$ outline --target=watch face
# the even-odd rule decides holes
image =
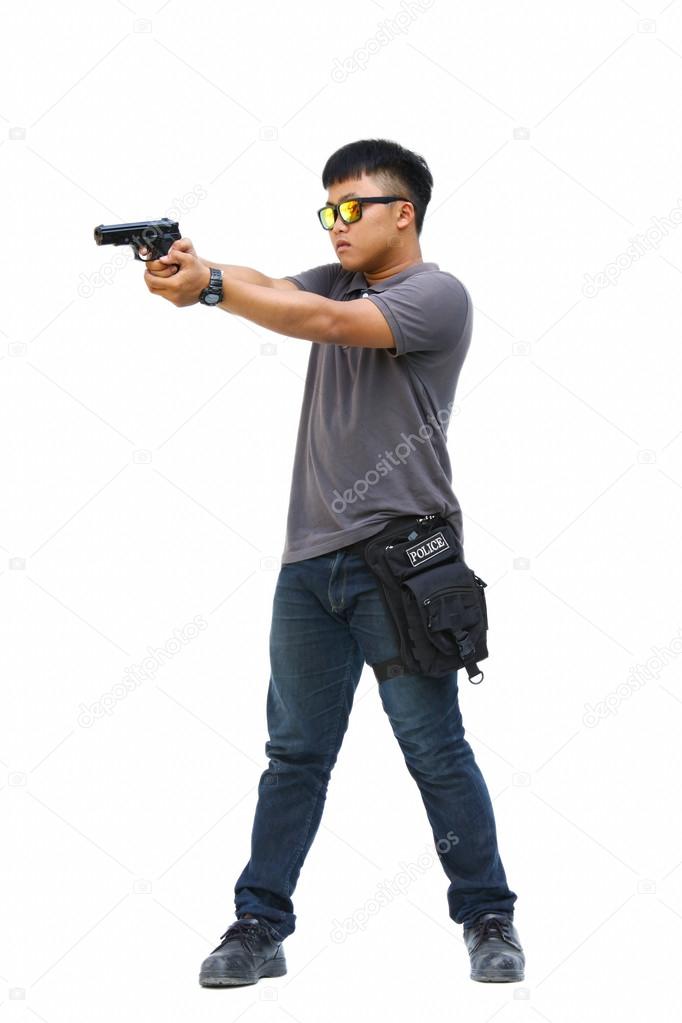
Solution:
[[[205,304],[218,304],[220,300],[220,295],[210,293],[205,296],[204,301]]]

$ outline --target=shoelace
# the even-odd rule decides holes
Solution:
[[[507,942],[515,947],[519,947],[513,937],[511,930],[511,924],[508,919],[499,917],[489,917],[473,924],[473,929],[476,934],[476,938],[473,944],[470,948],[470,953],[475,952],[484,941],[494,937],[499,937],[503,942]]]
[[[231,940],[237,940],[251,952],[254,951],[251,943],[256,937],[257,932],[261,937],[264,932],[269,933],[265,925],[260,922],[253,924],[246,921],[238,920],[228,927],[228,928],[221,937],[221,942],[214,951],[219,949],[225,944]]]

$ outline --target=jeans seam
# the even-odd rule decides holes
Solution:
[[[342,550],[335,551],[335,559],[331,570],[327,592],[327,596],[331,613],[334,614],[344,609],[347,577],[346,572],[346,564],[345,555]],[[341,569],[338,581],[340,588],[340,604],[335,608],[331,592],[332,580],[339,558],[340,560]]]
[[[312,803],[311,810],[305,825],[305,835],[302,846],[296,850],[286,875],[285,884],[289,898],[291,896],[290,885],[291,876],[298,858],[305,848],[310,831],[310,827],[320,799],[321,794],[324,790],[324,785],[321,786],[316,794]],[[338,713],[343,705],[343,700],[345,687],[350,680],[350,669],[353,657],[352,652],[345,667],[346,673],[341,698],[335,709]],[[337,717],[336,729],[333,742],[334,749],[336,749],[339,732],[341,727],[342,717],[340,712]],[[333,756],[333,753],[328,756]]]

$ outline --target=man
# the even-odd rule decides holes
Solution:
[[[317,217],[328,233],[338,261],[275,280],[253,269],[200,260],[188,238],[177,241],[167,256],[148,265],[144,276],[149,290],[182,307],[202,300],[288,337],[312,341],[293,468],[285,548],[274,596],[270,646],[271,672],[267,697],[269,768],[261,775],[249,860],[235,885],[236,917],[200,970],[204,987],[243,984],[286,973],[282,942],[296,927],[291,896],[320,822],[331,771],[336,761],[364,664],[375,665],[399,654],[399,635],[381,597],[378,581],[360,553],[364,543],[398,517],[440,513],[462,538],[462,512],[452,489],[446,434],[458,376],[472,337],[472,304],[466,288],[453,275],[422,259],[419,239],[434,180],[423,158],[386,139],[351,142],[329,157],[321,178],[329,196]],[[487,787],[465,736],[458,704],[457,671],[442,676],[404,675],[381,680],[378,692],[411,774],[420,789],[441,864],[450,882],[447,894],[450,919],[462,925],[474,980],[516,981],[524,978],[524,954],[512,919],[516,894],[509,889],[498,849],[493,811]]]

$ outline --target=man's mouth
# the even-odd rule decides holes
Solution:
[[[342,249],[350,247],[350,243],[344,242],[339,242],[337,245],[337,251],[341,250]]]

